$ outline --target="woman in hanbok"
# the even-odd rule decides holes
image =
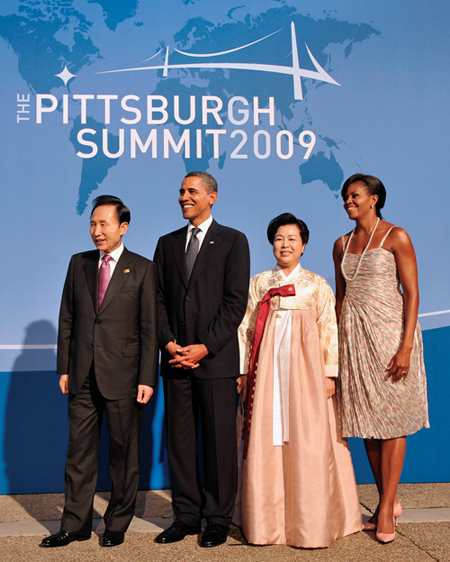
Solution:
[[[242,375],[238,380],[238,389],[247,400],[241,506],[243,532],[248,542],[256,545],[279,544],[305,548],[326,548],[339,538],[361,530],[362,520],[348,443],[338,435],[334,394],[337,371],[337,332],[334,294],[325,279],[302,268],[299,262],[310,234],[305,223],[287,212],[271,220],[267,232],[277,263],[275,268],[251,278],[247,311],[239,330],[241,353],[241,371]]]

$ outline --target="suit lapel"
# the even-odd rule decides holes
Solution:
[[[131,269],[132,259],[128,251],[125,247],[116,265],[101,306],[99,312],[100,315],[110,303],[120,289],[127,278]]]
[[[92,298],[95,311],[98,312],[98,273],[99,251],[93,251],[85,261],[84,267],[88,288]]]
[[[220,226],[214,220],[207,232],[195,262],[189,282],[189,286],[193,285],[196,281],[204,268],[217,250],[221,240],[220,233]]]
[[[185,227],[174,236],[173,250],[175,262],[179,271],[180,276],[186,288],[188,284],[187,279],[185,263],[185,251],[186,241],[187,227]]]

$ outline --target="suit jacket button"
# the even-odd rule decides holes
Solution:
[[[94,347],[94,343],[92,343],[90,345],[92,349]]]
[[[186,324],[186,322],[182,322],[182,326],[185,326]]]
[[[95,324],[98,324],[96,325],[100,324],[101,321],[98,319],[96,319],[95,322]]]
[[[190,301],[192,299],[188,296],[186,296],[186,301]]]

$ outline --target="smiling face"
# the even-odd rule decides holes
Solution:
[[[344,209],[347,211],[349,218],[353,220],[360,219],[371,213],[376,214],[376,203],[378,200],[378,195],[371,195],[368,190],[366,185],[360,181],[349,184],[344,200]]]
[[[196,227],[201,224],[211,216],[211,208],[217,199],[218,195],[216,191],[206,191],[202,178],[194,176],[184,178],[180,191],[180,195],[178,200],[181,207],[184,218],[189,220],[192,225]]]
[[[121,245],[122,237],[128,229],[128,223],[124,222],[120,223],[115,205],[101,205],[94,210],[91,217],[90,229],[90,233],[93,241],[98,250],[101,250],[108,254],[118,248]]]
[[[275,235],[273,245],[273,253],[280,268],[287,274],[291,273],[297,265],[306,245],[303,242],[300,231],[297,225],[293,224],[287,224],[279,227]]]

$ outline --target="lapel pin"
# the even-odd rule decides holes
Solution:
[[[126,269],[125,268],[124,273],[130,273],[130,269]]]
[[[214,241],[210,241],[210,244],[214,244]]]

